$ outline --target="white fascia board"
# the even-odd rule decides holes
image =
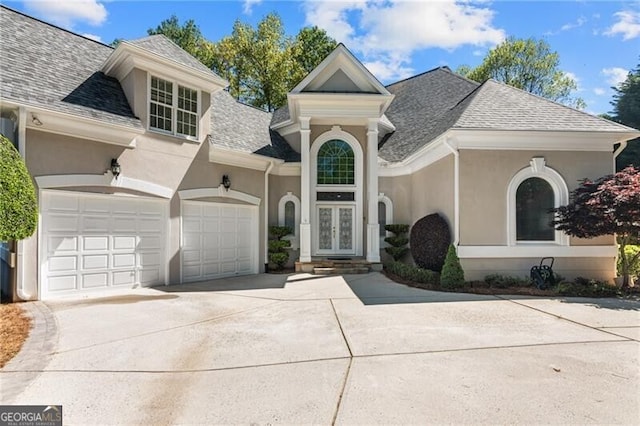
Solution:
[[[73,137],[87,139],[104,143],[127,147],[128,148],[135,148],[137,136],[145,133],[144,128],[134,128],[117,124],[70,114],[45,109],[37,107],[27,106],[28,110],[26,115],[35,114],[42,123],[41,127],[36,125],[28,118],[25,126],[30,129]]]
[[[301,162],[291,162],[289,163],[284,163],[276,165],[273,169],[271,173],[272,175],[283,176],[301,176]]]
[[[160,73],[184,82],[191,87],[210,92],[215,92],[228,86],[229,82],[222,78],[213,74],[198,70],[168,59],[147,50],[123,41],[118,46],[114,51],[107,59],[103,65],[102,70],[105,74],[116,77],[120,81],[134,68],[138,68],[150,72],[151,74]]]
[[[312,120],[322,118],[380,118],[386,108],[386,105],[392,101],[394,95],[356,94],[349,94],[305,93],[303,94],[291,95],[290,99],[294,101],[296,105],[294,109],[296,115],[291,117],[295,122],[298,116],[311,117]]]
[[[210,145],[209,150],[209,160],[210,162],[234,166],[252,169],[254,170],[265,171],[271,162],[277,164],[284,163],[284,161],[279,159],[263,156],[262,155],[214,147]]]
[[[392,177],[412,174],[426,167],[447,156],[452,154],[450,149],[443,143],[446,139],[447,133],[445,133],[432,142],[429,143],[424,147],[403,161],[396,163],[389,163],[379,162],[378,175],[382,177]]]
[[[467,246],[461,245],[457,247],[458,255],[461,259],[465,258],[469,259],[496,258],[520,258],[565,257],[601,257],[614,258],[617,253],[617,248],[615,245],[599,246],[564,246],[549,244],[529,244],[525,245],[505,246]]]
[[[480,129],[472,130],[454,129],[450,132],[455,135],[459,149],[494,150],[537,150],[560,151],[599,151],[612,152],[613,144],[635,137],[640,136],[640,131],[637,136],[632,133],[612,132],[587,132],[565,131],[508,131],[484,130]]]

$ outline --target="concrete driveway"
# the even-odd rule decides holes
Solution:
[[[323,277],[307,275],[259,275],[188,285],[139,290],[105,298],[27,304],[38,325],[23,352],[0,373],[1,404],[62,404],[65,424],[279,424],[592,423],[637,424],[640,418],[640,302],[603,299],[555,299],[479,296],[424,291],[392,283],[381,274]]]

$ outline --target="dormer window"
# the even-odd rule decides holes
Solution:
[[[149,116],[149,129],[197,140],[198,134],[199,110],[199,102],[198,91],[158,77],[151,76],[150,87]]]

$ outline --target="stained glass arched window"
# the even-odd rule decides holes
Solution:
[[[326,142],[320,147],[317,157],[317,184],[322,185],[351,185],[355,184],[355,168],[354,153],[351,147],[347,142],[340,140],[331,140]]]

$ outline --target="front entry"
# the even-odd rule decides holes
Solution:
[[[316,255],[356,255],[355,232],[355,219],[356,217],[354,205],[317,204],[317,238]]]

